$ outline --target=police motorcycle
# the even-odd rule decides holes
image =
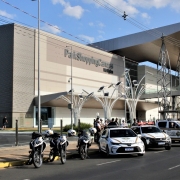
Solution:
[[[52,163],[57,155],[60,159],[62,164],[65,164],[66,160],[66,149],[69,144],[65,135],[61,136],[60,134],[56,133],[55,134],[52,130],[48,130],[46,131],[45,132],[45,136],[49,138],[50,148],[49,159],[50,163],[51,161]]]
[[[45,144],[44,138],[42,134],[37,132],[33,132],[32,135],[32,139],[29,144],[31,150],[29,152],[29,159],[27,164],[31,165],[33,163],[36,168],[42,167],[41,166],[43,162],[43,152],[46,147],[46,142]]]
[[[79,139],[78,137],[78,145],[77,143],[78,152],[82,160],[85,160],[88,156],[88,150],[92,143],[92,135],[93,137],[96,132],[96,129],[94,128],[88,128],[90,129],[81,130],[79,134],[78,135]]]

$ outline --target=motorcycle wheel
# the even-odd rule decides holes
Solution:
[[[35,151],[33,154],[33,156],[32,160],[35,167],[37,168],[41,167],[42,163],[43,159],[42,161],[42,156],[40,152],[39,151]]]
[[[79,149],[79,153],[82,160],[85,160],[87,157],[87,149],[85,145],[83,144],[84,145],[80,145]]]
[[[60,150],[60,159],[62,164],[65,164],[66,160],[66,147],[64,145]]]
[[[27,163],[29,165],[31,165],[33,163],[32,160],[32,152],[30,152],[29,159]]]
[[[52,150],[51,149],[49,156],[49,161],[52,162],[54,161],[55,157],[54,151]]]

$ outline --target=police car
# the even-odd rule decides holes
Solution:
[[[144,144],[138,135],[133,131],[129,128],[112,127],[108,127],[108,128],[104,130],[99,140],[99,151],[101,152],[105,152],[107,156],[111,155],[126,154],[138,154],[139,156],[143,156],[145,153],[145,148]]]
[[[175,143],[173,142],[179,141],[180,143],[180,121],[175,120],[171,119],[169,120],[161,120],[157,121],[156,126],[158,127],[171,137],[172,143]]]
[[[171,148],[171,139],[169,135],[163,132],[157,127],[154,125],[143,125],[141,126],[132,126],[131,128],[136,134],[141,135],[141,138],[144,143],[146,150],[149,148],[160,148],[164,147],[166,150],[170,150]]]

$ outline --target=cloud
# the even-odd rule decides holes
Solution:
[[[52,0],[53,5],[54,4],[58,4],[58,3],[62,5],[65,5],[67,3],[63,0]]]
[[[46,25],[41,28],[46,31],[54,34],[57,34],[61,33],[60,28],[59,30],[58,26],[54,25],[55,26],[50,26],[46,24],[44,24]]]
[[[103,28],[105,25],[101,22],[99,22],[98,25],[99,27]]]
[[[78,37],[83,39],[84,40],[90,42],[88,43],[93,43],[94,41],[94,37],[92,37],[84,35],[79,35]]]
[[[105,5],[121,14],[123,14],[124,11],[126,11],[126,13],[132,16],[133,16],[139,13],[139,11],[132,5],[124,0],[105,0],[107,1],[101,0],[97,0],[101,3],[98,3],[92,0],[83,0],[83,2],[88,3],[93,3],[97,6],[96,7],[100,8],[98,7],[103,7],[100,5]]]
[[[151,17],[146,13],[141,13],[142,18],[146,20],[146,24],[149,24],[151,19]]]
[[[77,18],[78,19],[80,19],[82,17],[84,10],[81,6],[77,6],[71,7],[73,6],[68,6],[63,10],[64,14]]]
[[[95,23],[91,22],[90,21],[89,26],[94,26],[94,24]]]
[[[98,30],[98,33],[101,34],[105,34],[105,32],[100,30]]]
[[[82,16],[84,12],[84,9],[80,6],[79,5],[75,6],[71,6],[69,2],[65,2],[64,0],[52,0],[52,2],[55,6],[57,4],[61,4],[64,8],[63,13],[69,16],[71,16],[77,19],[80,19]]]
[[[128,3],[133,6],[140,7],[148,9],[155,7],[157,9],[163,8],[166,7],[170,7],[175,10],[175,11],[180,13],[180,1],[178,0],[128,0]]]
[[[171,4],[171,6],[176,12],[180,13],[180,1],[178,0],[174,0]]]
[[[0,10],[0,15],[3,16],[8,17],[6,18],[11,18],[11,19],[15,17],[17,15],[7,13],[6,11]]]
[[[98,27],[102,28],[106,26],[101,22],[97,22],[93,23],[94,22],[89,22],[88,25],[92,27]]]
[[[166,6],[171,2],[174,0],[147,0],[149,1],[145,0],[128,0],[128,3],[131,5],[138,7],[148,8],[148,9],[153,7],[157,8],[161,8]]]

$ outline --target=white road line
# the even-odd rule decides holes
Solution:
[[[173,167],[172,167],[167,170],[171,170],[180,166],[180,165],[178,165]]]
[[[166,152],[168,150],[164,150],[164,151],[153,152],[156,153]]]
[[[117,160],[115,161],[107,162],[99,164],[96,165],[99,166],[107,164],[113,163],[121,161],[122,160]]]

